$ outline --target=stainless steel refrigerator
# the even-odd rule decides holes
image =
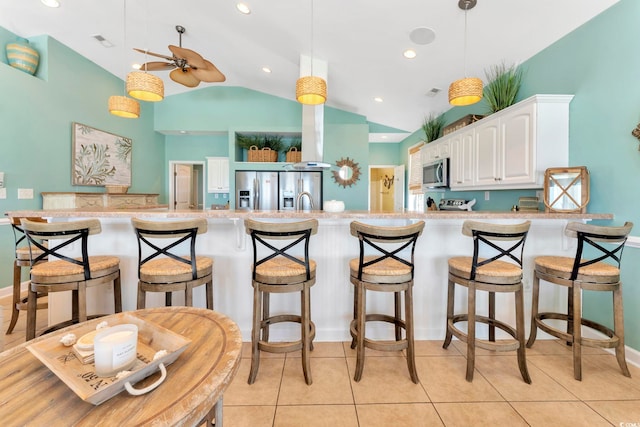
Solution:
[[[236,194],[236,210],[278,210],[278,172],[270,171],[236,171],[236,180],[235,184]]]
[[[313,202],[313,210],[322,210],[322,171],[281,171],[279,174],[279,196],[278,198],[280,210],[311,210],[311,199]],[[298,200],[301,204],[300,208],[297,206]],[[303,192],[309,193],[304,195],[300,197]]]

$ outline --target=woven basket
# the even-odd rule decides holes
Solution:
[[[297,163],[301,161],[301,151],[298,151],[296,147],[290,147],[290,148],[286,154],[286,162]]]
[[[105,185],[106,192],[112,194],[123,194],[127,193],[129,186],[125,185]]]
[[[261,161],[264,162],[276,162],[277,160],[278,152],[271,149],[267,147],[265,147],[261,150],[262,154]]]
[[[262,154],[260,149],[256,146],[254,145],[249,148],[247,161],[250,162],[261,162],[262,160]]]

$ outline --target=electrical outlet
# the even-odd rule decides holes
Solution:
[[[27,189],[19,188],[17,191],[18,195],[18,199],[33,199],[33,189]]]
[[[489,201],[490,199],[490,193],[489,191],[485,191],[484,199],[485,201]]]
[[[537,192],[536,190],[536,196],[540,202],[541,201],[542,201],[544,196],[544,192],[542,190],[538,190]]]

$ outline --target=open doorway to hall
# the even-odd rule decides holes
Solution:
[[[205,198],[204,167],[204,162],[173,161],[169,161],[169,205],[170,209],[179,210],[203,210]]]
[[[380,212],[397,212],[404,210],[405,179],[404,165],[397,166],[393,165],[369,165],[369,210]]]

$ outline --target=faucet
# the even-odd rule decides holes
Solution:
[[[296,207],[297,211],[301,211],[302,209],[302,198],[303,196],[307,196],[309,200],[311,210],[313,210],[314,206],[311,194],[310,193],[306,191],[302,191],[297,195],[296,202]]]

